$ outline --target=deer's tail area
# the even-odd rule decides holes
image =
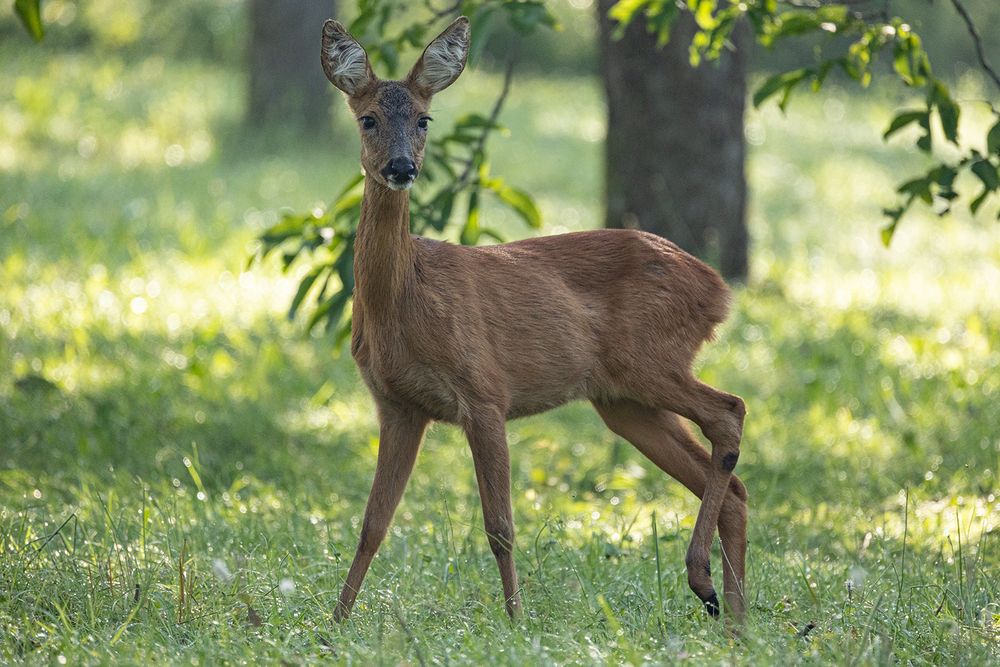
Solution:
[[[731,302],[731,290],[716,270],[692,256],[688,255],[688,269],[691,279],[689,285],[689,307],[692,312],[691,320],[698,328],[704,342],[714,339],[717,326],[725,321],[729,315]]]
[[[711,331],[709,335],[710,339],[714,337],[716,327],[728,318],[730,311],[732,299],[731,291],[729,287],[719,274],[715,270],[705,267],[710,276],[710,280],[713,284],[713,295],[707,307],[707,315],[711,323]]]

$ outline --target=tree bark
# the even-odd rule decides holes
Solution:
[[[748,238],[746,222],[743,121],[746,92],[746,68],[747,34],[741,29],[734,34],[735,51],[726,52],[718,61],[705,63],[696,69],[689,65],[689,46],[696,27],[689,13],[683,13],[674,26],[668,45],[658,49],[655,37],[647,33],[643,18],[633,21],[620,41],[611,37],[614,26],[606,14],[616,0],[598,0],[602,58],[601,66],[608,102],[608,130],[606,146],[606,226],[642,229],[671,239],[681,247],[717,266],[728,280],[745,280],[748,272]]]
[[[322,130],[329,127],[331,88],[322,71],[320,63],[320,38],[323,22],[334,16],[335,4],[332,0],[251,0],[249,7],[252,39],[248,45],[249,67],[249,90],[246,120],[252,126],[281,125],[297,130]]]

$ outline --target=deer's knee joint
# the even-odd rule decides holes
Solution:
[[[688,573],[689,581],[693,581],[697,580],[702,576],[711,577],[711,571],[710,560],[708,555],[691,549],[689,549],[685,558],[685,565]]]
[[[730,398],[732,403],[729,409],[732,413],[736,415],[741,422],[744,418],[747,412],[745,402],[739,397],[731,394]]]
[[[745,484],[738,477],[734,476],[730,479],[730,490],[734,496],[745,504],[748,499],[748,493]]]
[[[739,500],[741,505],[746,505],[749,495],[747,492],[747,487],[740,478],[734,475],[729,478],[729,491]]]
[[[730,473],[735,469],[739,456],[739,451],[729,452],[721,457],[720,466],[723,471]]]

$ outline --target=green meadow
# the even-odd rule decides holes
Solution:
[[[1000,656],[1000,511],[1000,232],[995,201],[970,220],[964,207],[943,219],[924,207],[905,219],[888,250],[880,244],[881,208],[893,203],[893,186],[925,164],[903,137],[880,141],[897,99],[837,89],[793,102],[787,116],[772,107],[748,113],[752,280],[735,289],[733,315],[698,360],[701,379],[744,397],[749,409],[738,472],[749,488],[748,620],[739,638],[708,617],[687,587],[684,556],[698,501],[606,429],[587,404],[510,423],[517,550],[526,614],[513,625],[503,612],[499,579],[483,530],[471,456],[459,431],[439,424],[430,430],[399,512],[348,622],[335,625],[332,610],[356,544],[378,444],[374,411],[348,352],[284,315],[305,265],[282,274],[278,260],[247,266],[257,235],[286,211],[323,207],[357,168],[358,141],[346,113],[337,113],[334,132],[312,142],[242,129],[243,77],[232,66],[82,50],[38,53],[4,44],[0,88],[0,662],[46,664],[556,664],[996,664]],[[493,171],[538,196],[545,227],[530,231],[499,206],[484,210],[485,223],[513,238],[600,226],[604,105],[596,78],[525,73],[517,78],[503,119],[510,132],[492,142]],[[473,70],[435,102],[436,125],[489,104],[501,84],[497,75]],[[971,110],[961,118],[963,135],[982,137],[990,116]],[[962,99],[986,96],[981,82],[969,76],[957,85]]]

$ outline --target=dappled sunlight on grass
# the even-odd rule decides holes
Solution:
[[[275,259],[247,268],[253,237],[289,208],[322,206],[357,165],[357,145],[345,113],[338,116],[336,141],[294,142],[245,137],[238,128],[240,85],[225,68],[149,57],[134,63],[70,53],[39,61],[11,53],[1,79],[0,152],[0,461],[0,572],[10,593],[0,601],[0,657],[52,661],[62,653],[87,661],[417,661],[415,646],[451,662],[836,662],[986,662],[997,654],[997,483],[1000,443],[1000,229],[989,220],[916,211],[904,220],[890,250],[881,247],[879,210],[902,175],[920,167],[920,158],[879,142],[887,107],[837,91],[795,104],[787,119],[772,109],[750,114],[753,278],[735,293],[733,315],[698,361],[700,378],[746,397],[749,411],[739,469],[750,491],[749,626],[738,644],[706,618],[687,588],[684,558],[698,500],[609,432],[589,406],[577,404],[509,424],[518,557],[528,614],[513,627],[503,615],[495,566],[483,530],[471,454],[457,428],[432,426],[388,542],[374,563],[352,622],[333,626],[331,609],[356,543],[378,445],[375,412],[347,352],[283,316],[303,266],[283,276]],[[548,234],[600,224],[602,107],[597,82],[584,78],[545,79],[530,75],[517,79],[504,120],[511,133],[495,140],[493,171],[538,195]],[[500,78],[480,71],[457,84],[434,112],[441,122],[488,102]],[[499,207],[485,207],[484,223],[514,237],[527,230]]]

